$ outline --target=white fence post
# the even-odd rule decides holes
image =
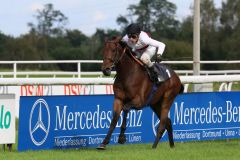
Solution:
[[[15,79],[17,76],[17,62],[14,62],[13,65],[14,77]]]
[[[82,77],[81,76],[81,62],[76,63],[78,64],[78,78]]]

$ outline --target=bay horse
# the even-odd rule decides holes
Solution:
[[[119,137],[118,143],[122,144],[126,142],[126,137],[124,133],[126,129],[126,123],[127,115],[130,109],[135,109],[139,110],[146,106],[147,100],[150,93],[154,84],[150,79],[145,68],[134,60],[134,59],[131,55],[131,49],[129,48],[121,42],[121,37],[115,37],[114,39],[106,41],[103,51],[103,58],[102,71],[105,76],[110,76],[112,70],[114,66],[116,70],[116,75],[115,80],[113,86],[114,95],[113,110],[113,117],[111,122],[110,127],[106,136],[102,143],[96,149],[104,149],[109,142],[114,129],[115,129],[118,120],[122,111],[123,111],[123,120]],[[148,104],[155,113],[160,120],[160,124],[158,128],[156,137],[154,142],[151,148],[156,148],[166,128],[168,134],[170,147],[174,147],[173,135],[173,131],[171,121],[168,117],[168,113],[173,102],[176,96],[183,91],[183,87],[179,78],[177,74],[172,70],[170,70],[171,74],[171,78],[163,82],[157,86],[157,89]]]

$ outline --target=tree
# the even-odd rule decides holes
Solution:
[[[153,9],[153,13],[152,13],[151,17],[153,20],[153,28],[156,33],[159,34],[159,37],[163,37],[173,39],[175,39],[177,34],[176,34],[179,29],[179,25],[180,23],[179,21],[175,19],[176,9],[176,5],[166,0],[155,0],[157,1],[152,1],[152,3],[151,5]]]
[[[221,53],[224,55],[225,59],[239,59],[240,52],[239,49],[240,24],[240,0],[228,0],[222,2],[222,7],[220,17],[221,26],[220,28],[219,35],[221,35]]]
[[[216,30],[217,26],[217,21],[219,16],[219,12],[215,7],[213,0],[201,0],[201,27],[205,30],[203,31],[210,32]]]
[[[177,38],[175,39],[179,40],[186,41],[190,43],[194,42],[193,41],[193,16],[188,16],[188,17],[184,19],[180,26],[180,27]]]
[[[8,39],[8,37],[2,33],[0,31],[0,56],[3,57],[4,55],[5,46]]]
[[[35,42],[31,41],[30,40],[28,36],[20,36],[22,37],[8,39],[6,43],[5,44],[4,55],[6,55],[2,57],[2,59],[7,60],[38,60],[40,59],[39,55],[40,57],[39,51],[38,51],[30,44]],[[23,67],[25,66],[21,66],[19,67]],[[29,65],[28,66],[29,68]]]
[[[222,5],[220,21],[222,25],[222,26],[225,30],[232,31],[240,25],[239,23],[240,21],[240,0],[227,0],[225,3],[223,0]]]
[[[117,20],[116,20],[118,25],[122,26],[121,27],[121,31],[125,31],[124,30],[129,24],[129,22],[126,17],[125,17],[121,15],[118,17],[117,16]]]
[[[73,47],[78,47],[85,43],[88,39],[89,38],[80,31],[75,29],[76,30],[66,30],[66,34],[65,37],[70,43]]]
[[[179,26],[179,21],[175,19],[176,7],[176,5],[166,0],[142,0],[136,5],[130,5],[128,9],[130,13],[127,17],[122,16],[118,17],[117,21],[119,24],[123,24],[124,26],[129,23],[132,22],[138,23],[142,28],[144,31],[151,32],[154,37],[157,38],[163,37],[166,38],[175,38],[176,36],[176,31],[178,30]],[[135,18],[135,21],[132,20]]]
[[[154,1],[152,0],[141,0],[138,5],[129,5],[131,6],[127,9],[129,9],[132,15],[137,17],[136,22],[136,23],[140,24],[143,30],[148,31],[152,31],[152,27],[151,25],[153,20],[151,16],[153,16],[153,10],[152,3],[154,3]]]
[[[54,46],[49,45],[49,42],[53,43],[52,38],[54,37],[59,38],[63,37],[63,34],[65,30],[64,27],[66,24],[68,19],[65,16],[61,11],[57,10],[55,10],[52,4],[46,4],[42,10],[37,10],[37,15],[35,16],[37,20],[37,24],[29,23],[28,24],[28,25],[31,29],[29,34],[28,36],[35,41],[33,42],[35,43],[31,43],[32,47],[36,49],[39,55],[40,59],[47,59],[51,58],[49,53],[53,47]]]
[[[64,31],[64,27],[66,24],[68,20],[68,19],[61,11],[57,10],[55,10],[52,4],[46,4],[42,10],[37,10],[37,15],[35,16],[37,20],[38,21],[36,25],[32,23],[28,23],[28,25],[31,29],[31,32],[37,32],[39,35],[44,36],[58,36],[62,35]]]
[[[218,47],[219,42],[217,30],[218,25],[217,24],[219,17],[219,12],[215,7],[213,0],[201,0],[201,43],[201,55],[203,60],[206,59],[208,60],[213,59],[217,59],[219,52],[218,53],[219,45]],[[205,65],[205,67],[208,67],[210,65]]]

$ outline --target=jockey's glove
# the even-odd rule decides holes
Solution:
[[[156,62],[159,63],[162,61],[162,58],[161,54],[157,54],[156,58]]]

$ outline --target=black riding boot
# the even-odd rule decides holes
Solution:
[[[150,78],[154,83],[158,84],[162,82],[164,80],[162,79],[158,76],[158,75],[157,71],[156,71],[154,66],[152,66],[148,68],[150,72]]]

